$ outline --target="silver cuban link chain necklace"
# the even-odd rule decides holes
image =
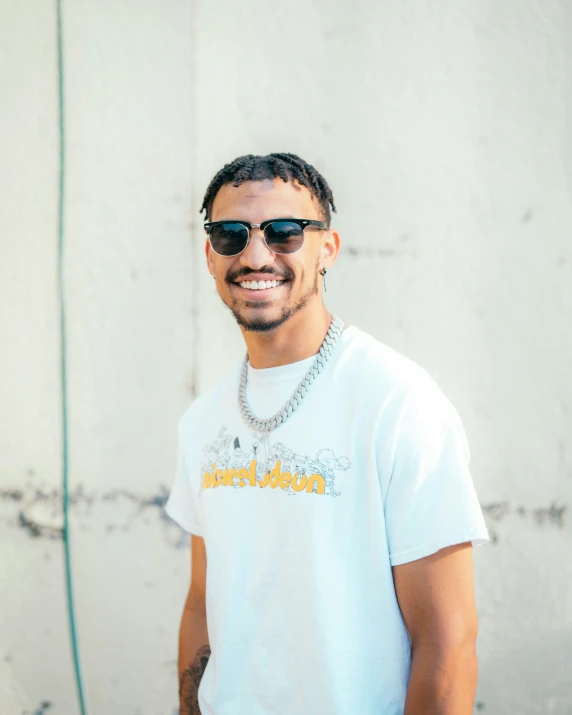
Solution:
[[[310,386],[324,368],[342,334],[344,323],[339,317],[333,316],[330,326],[318,353],[310,368],[282,409],[269,418],[263,419],[257,418],[250,409],[246,394],[248,362],[248,355],[244,358],[238,394],[238,400],[240,412],[248,427],[259,432],[268,432],[272,431],[285,422],[297,409],[305,397]]]

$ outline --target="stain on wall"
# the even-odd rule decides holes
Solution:
[[[527,518],[532,518],[535,524],[539,526],[549,525],[563,528],[565,524],[565,519],[568,508],[566,504],[558,505],[554,501],[547,507],[543,507],[527,508],[521,505],[513,507],[506,501],[480,505],[484,513],[488,519],[499,522],[508,516],[516,514],[518,517]]]
[[[74,513],[79,519],[82,530],[89,530],[90,518],[96,514],[98,519],[107,519],[106,533],[129,530],[136,520],[143,520],[148,524],[150,518],[158,518],[169,534],[168,543],[178,549],[188,544],[188,535],[166,515],[164,509],[169,493],[168,487],[161,485],[156,492],[149,494],[137,494],[126,489],[117,489],[99,493],[80,484],[70,492],[70,514]],[[59,489],[45,489],[31,486],[23,489],[5,488],[0,492],[0,501],[4,505],[0,519],[10,526],[24,530],[32,538],[41,538],[51,540],[61,540],[63,535],[62,495]],[[106,505],[124,505],[124,510],[112,509],[113,516],[106,514]],[[180,538],[173,539],[173,533],[180,533]],[[118,512],[123,518],[118,521]]]

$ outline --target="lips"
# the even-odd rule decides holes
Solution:
[[[277,280],[261,280],[259,281],[243,281],[239,283],[241,288],[246,289],[253,291],[264,290],[275,288],[282,284],[285,281]]]
[[[275,291],[279,290],[281,286],[290,280],[289,276],[281,276],[271,272],[267,272],[263,270],[257,273],[253,272],[244,276],[234,277],[230,277],[230,284],[240,291],[241,295],[250,300],[258,300],[258,301],[271,299]]]

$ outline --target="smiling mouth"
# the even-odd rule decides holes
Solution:
[[[242,281],[234,285],[239,285],[241,288],[255,292],[255,291],[266,290],[276,288],[286,282],[282,280],[268,280],[264,281]]]

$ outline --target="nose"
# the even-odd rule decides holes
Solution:
[[[247,246],[240,255],[240,261],[243,266],[247,266],[255,271],[274,262],[275,258],[275,254],[268,248],[264,240],[263,232],[258,228],[253,228],[250,232],[250,240]]]

